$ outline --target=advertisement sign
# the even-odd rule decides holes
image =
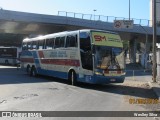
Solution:
[[[114,34],[102,32],[92,32],[92,38],[93,42],[95,45],[106,46],[121,47],[123,47],[123,45],[119,35],[118,34]]]

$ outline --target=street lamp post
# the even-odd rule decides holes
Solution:
[[[95,20],[95,12],[98,10],[94,9],[93,12],[94,10],[94,22]]]
[[[153,0],[153,9],[152,7],[153,15],[153,21],[152,19],[153,23],[153,64],[152,69],[153,75],[152,80],[153,78],[153,82],[156,82],[157,72],[156,74],[157,70],[156,65],[157,67],[156,60],[157,62],[156,57],[156,47],[157,37],[156,39],[157,35],[157,29],[156,31],[157,27],[156,24],[157,26],[156,22],[157,24],[156,13],[156,0]]]
[[[130,0],[129,1],[129,21],[130,19]]]

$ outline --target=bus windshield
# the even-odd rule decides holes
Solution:
[[[115,47],[101,46],[95,46],[95,65],[96,69],[102,69],[115,70],[120,69],[118,70],[122,69],[120,70],[124,69],[124,53],[122,48]]]

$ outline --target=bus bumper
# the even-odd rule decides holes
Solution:
[[[123,76],[106,76],[108,77],[104,76],[95,75],[94,80],[96,84],[103,84],[116,83],[123,83],[125,78],[124,74]]]
[[[97,75],[93,75],[95,76],[85,76],[85,79],[82,81],[80,82],[84,82],[94,84],[102,84],[117,83],[123,83],[125,78],[125,75],[119,76],[109,76],[105,77],[107,76]]]

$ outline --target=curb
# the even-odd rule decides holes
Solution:
[[[160,85],[158,83],[148,82],[149,86],[151,87],[158,98],[159,101],[160,99]]]

